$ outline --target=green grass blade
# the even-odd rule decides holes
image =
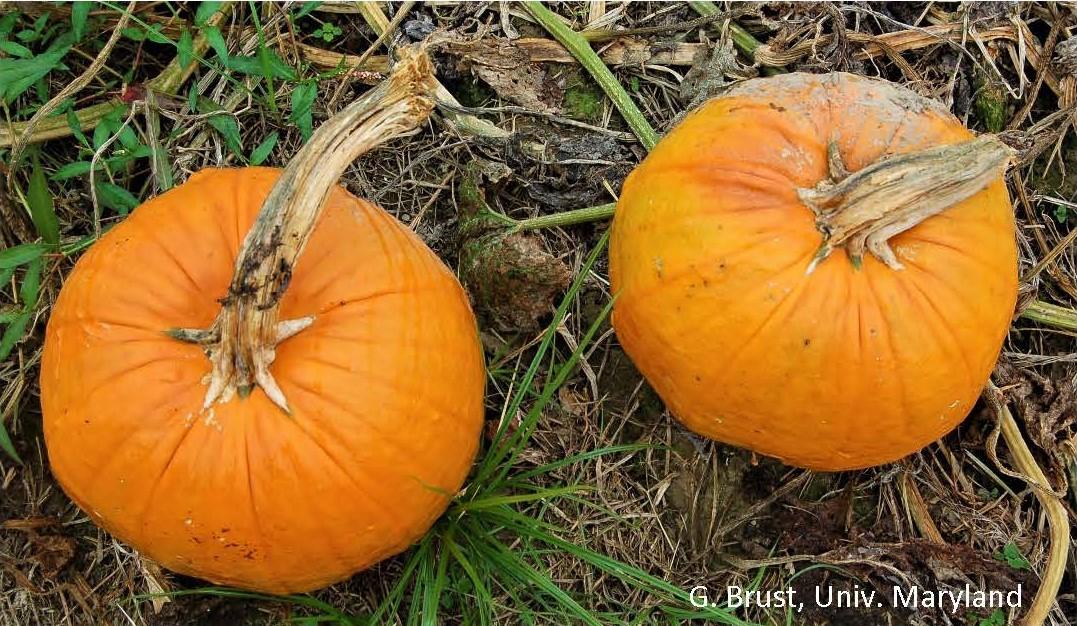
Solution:
[[[312,596],[303,594],[281,595],[273,595],[247,591],[226,587],[209,586],[194,589],[180,590],[154,594],[139,594],[132,597],[135,601],[147,600],[163,597],[206,596],[242,599],[292,604],[323,613],[323,616],[314,616],[313,619],[329,619],[338,623],[342,626],[362,626],[356,620],[340,611],[331,605]]]
[[[632,586],[641,588],[661,597],[675,601],[685,606],[691,606],[688,592],[635,566],[629,565],[560,538],[547,531],[548,526],[533,523],[534,519],[506,508],[489,510],[488,515],[494,517],[508,529],[546,544],[592,565]],[[726,610],[719,607],[699,610],[711,619],[724,624],[739,626],[750,626]]]
[[[513,474],[512,481],[526,481],[562,468],[603,456],[625,452],[636,452],[656,447],[652,444],[640,443],[630,443],[605,447],[583,452],[548,463],[529,470]]]
[[[427,555],[421,544],[411,552],[397,581],[370,617],[370,623],[377,624],[395,621],[404,593],[412,584],[416,576],[416,572],[422,561]]]
[[[601,622],[547,576],[536,569],[517,554],[495,539],[488,541],[477,541],[472,544],[474,549],[485,558],[496,565],[496,570],[512,578],[520,584],[532,586],[551,598],[558,608],[575,619],[592,626],[602,626]]]
[[[472,583],[477,597],[477,606],[480,624],[487,625],[492,624],[492,615],[491,611],[495,603],[492,595],[475,566],[463,553],[451,534],[447,533],[443,541],[443,545],[446,551],[460,566]]]
[[[762,44],[746,30],[734,21],[731,20],[729,24],[730,34],[734,44],[737,48],[750,57],[753,57],[754,53]],[[690,0],[688,3],[690,7],[702,16],[708,16],[715,15],[722,11],[719,7],[709,0]]]
[[[496,495],[480,497],[463,503],[458,506],[457,510],[462,512],[467,511],[475,511],[512,504],[526,503],[541,500],[554,499],[592,489],[593,487],[578,485],[549,488],[536,488],[532,493],[509,495]]]
[[[438,626],[442,594],[445,592],[447,579],[446,570],[449,560],[435,550],[433,545],[432,536],[428,534],[427,539],[431,544],[427,551],[429,556],[424,563],[425,567],[421,570],[420,582],[422,580],[422,601],[421,626]]]
[[[508,451],[491,485],[495,486],[506,478],[509,471],[533,433],[547,405],[575,369],[584,352],[588,348],[612,309],[613,298],[604,307],[580,340],[576,348],[559,368],[547,384],[509,440],[506,447]],[[581,275],[586,275],[586,271],[581,271]]]

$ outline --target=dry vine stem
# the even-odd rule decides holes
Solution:
[[[888,244],[889,239],[977,193],[1003,173],[1015,152],[993,136],[986,135],[966,142],[934,147],[880,160],[850,175],[846,170],[834,143],[829,148],[830,178],[811,189],[799,189],[799,197],[816,215],[816,224],[824,236],[823,246],[808,269],[809,273],[837,247],[845,247],[853,262],[859,264],[865,250],[893,269],[903,268]]]
[[[401,49],[400,57],[389,78],[322,125],[284,171],[268,195],[237,256],[233,278],[217,318],[209,329],[173,329],[167,332],[176,339],[201,344],[213,364],[203,408],[228,401],[236,392],[243,398],[258,384],[276,405],[288,413],[288,403],[269,370],[277,344],[307,328],[315,318],[279,320],[279,307],[294,267],[315,226],[329,192],[352,161],[379,144],[409,134],[427,119],[433,107],[434,75],[428,55],[420,48]]]
[[[984,392],[984,397],[996,415],[1002,435],[1007,444],[1017,470],[1029,484],[1045,512],[1050,530],[1050,545],[1047,565],[1042,575],[1041,584],[1028,611],[1020,623],[1024,626],[1040,626],[1044,624],[1056,599],[1065,572],[1070,540],[1070,527],[1066,511],[1060,499],[1054,492],[1046,476],[1029,449],[1012,414],[1004,401],[1002,392],[990,381]]]

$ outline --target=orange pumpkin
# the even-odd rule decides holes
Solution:
[[[628,178],[616,208],[609,266],[616,299],[612,321],[621,344],[676,417],[695,432],[803,467],[826,470],[859,468],[896,460],[945,435],[970,412],[990,374],[1009,326],[1018,290],[1014,218],[1002,175],[1011,151],[992,137],[976,138],[941,106],[893,84],[847,74],[789,75],[745,81],[687,116]]]
[[[179,329],[208,327],[246,297],[233,279],[255,247],[244,236],[266,213],[267,197],[287,187],[279,169],[209,169],[143,205],[95,244],[79,261],[58,298],[48,326],[41,375],[45,435],[53,472],[67,493],[97,523],[171,570],[221,583],[273,593],[296,592],[323,587],[408,547],[430,527],[465,480],[476,451],[483,417],[484,364],[468,298],[450,271],[414,234],[381,209],[334,185],[323,189],[299,187],[299,194],[328,195],[319,218],[315,209],[307,251],[276,287],[280,320],[308,319],[292,337],[270,346],[269,377],[207,397],[207,380],[217,375],[202,346],[178,340]],[[333,155],[321,154],[312,167],[333,169]],[[271,397],[283,393],[283,407]]]

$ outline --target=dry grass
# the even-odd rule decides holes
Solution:
[[[995,445],[996,416],[984,406],[948,437],[895,465],[845,474],[812,474],[694,437],[673,421],[621,351],[612,332],[604,329],[585,353],[584,363],[549,405],[519,464],[522,469],[611,445],[639,441],[651,447],[571,465],[543,479],[547,485],[588,484],[597,509],[565,498],[529,510],[562,528],[564,539],[646,570],[678,586],[747,584],[760,575],[762,587],[808,589],[823,581],[883,587],[898,583],[937,587],[1024,585],[1026,608],[1039,584],[1049,549],[1046,519],[1032,488],[1011,474],[1007,447]],[[769,3],[738,7],[738,22],[764,44],[753,57],[733,51],[729,21],[705,22],[686,4],[597,2],[552,7],[588,36],[655,129],[666,132],[693,101],[715,94],[722,84],[776,69],[851,72],[888,78],[945,103],[973,130],[1002,132],[1022,150],[1022,164],[1010,175],[1019,225],[1023,306],[1037,298],[1077,308],[1077,256],[1072,245],[1077,209],[1077,137],[1074,133],[1074,67],[1053,62],[1058,45],[1077,33],[1077,13],[1070,5],[1046,3]],[[342,182],[352,191],[377,202],[413,228],[451,265],[460,258],[458,181],[466,164],[478,158],[507,165],[512,174],[485,191],[490,207],[517,219],[607,202],[643,152],[611,105],[564,52],[514,4],[488,2],[417,4],[387,39],[390,48],[437,28],[439,79],[482,125],[439,120],[413,139],[375,152],[353,165]],[[49,475],[41,435],[36,378],[46,312],[74,258],[50,262],[29,334],[0,365],[0,413],[24,464],[0,456],[0,625],[116,624],[283,624],[296,608],[266,601],[183,595],[156,609],[142,594],[199,584],[162,573],[93,526],[66,498]],[[159,94],[151,111],[163,128],[155,142],[177,184],[202,167],[242,165],[206,112],[187,109],[187,85],[231,112],[246,156],[273,131],[280,137],[265,163],[283,165],[304,140],[287,113],[295,82],[274,82],[276,114],[254,78],[211,64],[200,66],[175,95]],[[1054,489],[1066,497],[1077,445],[1074,333],[1017,318],[995,377]],[[364,61],[364,73],[383,69],[385,51],[365,17],[344,4],[289,22],[290,6],[259,7],[263,37],[289,65]],[[74,102],[82,110],[118,97],[119,74],[145,84],[173,60],[175,48],[124,38]],[[566,555],[547,555],[549,576],[597,612],[651,607],[658,600]],[[496,419],[517,369],[534,349],[538,329],[506,333],[492,327],[483,334],[491,370],[489,416]],[[350,614],[369,612],[387,595],[403,562],[397,558],[315,596]],[[50,184],[63,236],[76,240],[96,231],[86,176]],[[979,618],[880,609],[868,611],[810,610],[792,623],[978,623]],[[559,331],[558,346],[568,353],[610,296],[602,259]],[[537,232],[542,247],[576,273],[606,223]],[[533,79],[490,85],[474,78],[475,44],[496,41],[507,50],[523,50],[505,70]],[[230,48],[251,53],[261,44],[248,5],[236,5],[221,26]],[[6,246],[35,239],[16,195],[0,190],[0,233]],[[141,2],[134,16],[176,40],[194,10]],[[330,98],[378,79],[374,73],[323,78],[313,107],[314,123],[332,113]],[[143,200],[161,180],[143,159],[117,171],[113,180]],[[1047,624],[1070,624],[1077,609],[1074,553]],[[42,143],[41,161],[50,173],[79,158],[75,139],[67,135]],[[89,45],[47,78],[48,95],[57,93],[93,61]],[[120,12],[99,5],[93,36],[106,40]],[[24,96],[3,111],[10,120],[22,120],[33,97]],[[331,44],[311,36],[321,21],[341,30]],[[786,615],[752,610],[743,619],[784,624]],[[502,624],[520,619],[509,599],[501,598]],[[0,311],[18,299],[14,281],[0,295]],[[31,167],[13,170],[12,183],[25,190]],[[131,123],[146,137],[152,117],[142,112]],[[608,30],[650,29],[612,41]],[[19,9],[36,16],[50,9],[33,2]],[[69,20],[67,6],[52,10],[51,21]],[[1065,501],[1071,521],[1077,501],[1072,491]],[[119,218],[105,210],[103,227]],[[509,133],[490,137],[490,125]]]

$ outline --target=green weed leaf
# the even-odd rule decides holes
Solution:
[[[267,136],[254,150],[250,155],[250,165],[261,165],[272,151],[276,144],[279,138],[278,134],[275,130]]]
[[[195,24],[201,26],[205,24],[215,12],[219,9],[223,2],[217,1],[204,1],[198,3],[198,8],[195,17]]]
[[[125,148],[129,150],[135,150],[143,145],[138,137],[138,135],[130,125],[126,126],[121,126],[117,131],[119,134],[119,143]]]
[[[112,183],[103,181],[99,181],[95,185],[99,201],[105,206],[114,210],[121,215],[126,215],[132,210],[138,206],[139,202],[135,196],[125,189]]]
[[[4,270],[24,265],[40,258],[46,250],[46,245],[35,243],[28,243],[14,246],[0,251],[0,270]]]
[[[94,130],[93,139],[93,148],[95,151],[101,148],[108,139],[111,134],[106,123],[99,123]]]
[[[15,42],[7,40],[2,40],[0,43],[0,50],[11,56],[22,58],[29,58],[33,56],[32,51],[24,46]]]
[[[27,192],[27,202],[33,224],[38,233],[46,243],[54,246],[59,243],[59,226],[57,217],[55,212],[53,199],[49,191],[45,175],[36,153],[33,160],[33,167]]]
[[[267,73],[273,77],[293,81],[297,80],[298,76],[296,70],[281,59],[275,51],[266,47],[260,47],[258,53],[259,59],[263,66],[263,73]]]
[[[342,34],[342,29],[331,23],[325,23],[311,34],[314,36],[321,39],[328,43],[333,41],[338,36]]]
[[[0,97],[5,102],[10,104],[36,82],[41,79],[58,66],[71,47],[72,41],[70,36],[61,36],[47,51],[33,58],[21,59],[0,59]]]
[[[239,127],[237,122],[233,116],[226,113],[219,114],[210,116],[207,121],[224,139],[227,145],[232,152],[238,156],[242,156],[242,145]]]
[[[2,421],[0,421],[0,448],[18,463],[22,464],[22,460],[17,453],[10,437]]]
[[[14,27],[18,21],[20,14],[18,11],[12,11],[0,16],[0,37],[8,37],[13,31]]]
[[[210,26],[203,29],[203,33],[206,35],[207,41],[222,61],[227,63],[229,56],[227,44],[218,27]]]
[[[183,67],[188,66],[194,59],[193,38],[189,30],[185,28],[182,33],[178,41],[177,48],[177,55],[179,63]]]
[[[89,148],[90,144],[86,136],[81,129],[81,124],[73,108],[69,108],[66,113],[66,120],[73,135],[85,148]]]
[[[1030,569],[1030,565],[1027,559],[1021,554],[1020,550],[1016,544],[1012,542],[1008,542],[1001,552],[995,554],[995,559],[1005,562],[1010,568],[1021,570],[1026,570]]]
[[[25,310],[30,310],[34,308],[38,301],[41,276],[43,265],[42,258],[39,258],[29,263],[19,294],[22,305]]]
[[[292,92],[290,121],[298,127],[305,139],[309,140],[312,133],[312,107],[317,94],[317,84],[311,81],[298,84]]]
[[[155,43],[166,44],[172,43],[162,32],[162,24],[155,24],[147,28],[135,27],[131,27],[123,29],[122,34],[126,37],[135,41],[144,41],[148,40]]]
[[[307,15],[317,8],[321,3],[320,1],[308,1],[303,4],[298,11],[294,14],[293,19],[298,19],[303,17]]]
[[[32,317],[33,312],[29,310],[24,310],[17,318],[8,325],[0,339],[0,361],[5,360],[10,354],[15,345],[21,340]]]
[[[87,18],[94,3],[89,1],[75,2],[71,5],[71,22],[74,37],[76,41],[81,41],[85,32],[85,27],[87,22]]]
[[[276,78],[290,80],[296,80],[297,76],[295,69],[288,65],[273,51],[266,48],[261,48],[257,56],[237,56],[229,57],[225,63],[228,68],[241,73],[252,76],[263,76],[267,78]]]
[[[61,181],[80,176],[90,171],[91,167],[91,162],[87,161],[77,161],[65,165],[58,169],[50,178],[54,181]]]

